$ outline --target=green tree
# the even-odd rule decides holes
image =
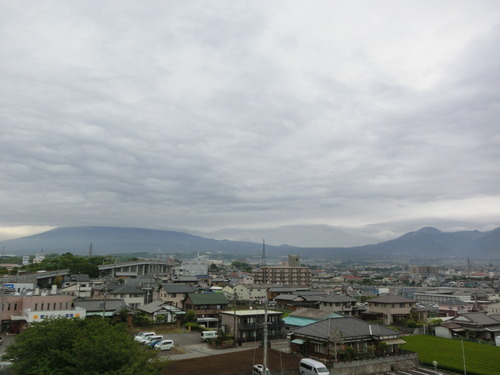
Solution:
[[[34,324],[16,338],[16,342],[8,347],[2,359],[13,362],[12,369],[15,374],[32,375],[96,375],[100,374],[113,375],[135,375],[160,374],[162,365],[157,356],[156,351],[149,350],[135,341],[127,332],[124,324],[112,324],[105,320],[99,319],[53,319]]]

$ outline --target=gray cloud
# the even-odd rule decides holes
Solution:
[[[499,6],[496,1],[393,2],[320,2],[313,5],[295,1],[284,7],[278,2],[235,3],[230,1],[181,3],[160,1],[80,2],[63,3],[46,1],[25,4],[6,2],[0,5],[0,148],[2,152],[0,196],[3,210],[0,226],[7,237],[15,226],[114,225],[183,230],[260,241],[264,232],[277,243],[324,245],[348,245],[397,235],[424,223],[444,228],[487,228],[500,225],[498,105],[500,56],[497,48],[500,31],[496,16]]]

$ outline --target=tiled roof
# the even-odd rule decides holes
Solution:
[[[223,293],[189,293],[188,295],[194,305],[200,305],[229,304],[228,300]]]
[[[178,284],[176,283],[172,284],[168,284],[164,283],[166,284],[162,284],[162,288],[168,293],[192,293],[196,290],[195,289],[194,287],[188,284]]]
[[[381,325],[369,323],[359,319],[351,317],[341,317],[339,318],[323,320],[297,329],[293,332],[298,335],[310,336],[325,339],[335,337],[340,335],[343,339],[348,339],[356,337],[383,336],[381,337],[388,336],[399,335],[400,333]]]
[[[74,304],[78,307],[84,308],[88,312],[97,311],[101,311],[104,309],[107,311],[115,311],[126,307],[125,303],[123,299],[110,299],[106,300],[100,299],[102,300],[75,300]]]
[[[375,298],[368,300],[369,303],[416,303],[416,300],[400,296],[394,295],[382,295]]]

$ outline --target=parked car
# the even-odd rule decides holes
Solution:
[[[142,342],[144,345],[148,345],[152,342],[155,341],[159,341],[163,339],[163,336],[161,335],[152,335],[154,336],[149,336],[145,338]]]
[[[173,340],[167,339],[165,339],[160,341],[154,346],[155,351],[156,350],[172,350],[174,346],[174,344]]]
[[[155,335],[155,332],[139,332],[134,338],[135,341],[142,342],[146,337]]]
[[[155,339],[148,342],[147,345],[150,348],[154,348],[154,346],[158,343],[163,340],[163,338],[161,339]]]
[[[253,366],[252,375],[270,375],[270,372],[269,368],[266,369],[264,373],[264,366],[261,364],[257,364]]]

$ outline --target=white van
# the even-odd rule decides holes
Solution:
[[[301,375],[330,375],[330,373],[326,366],[322,363],[313,359],[305,358],[300,361],[299,367],[299,371]]]
[[[166,339],[157,343],[154,347],[155,350],[172,350],[174,346],[174,344],[173,340]]]
[[[217,331],[202,331],[201,334],[201,340],[202,342],[206,342],[214,339],[218,337],[218,335]]]

